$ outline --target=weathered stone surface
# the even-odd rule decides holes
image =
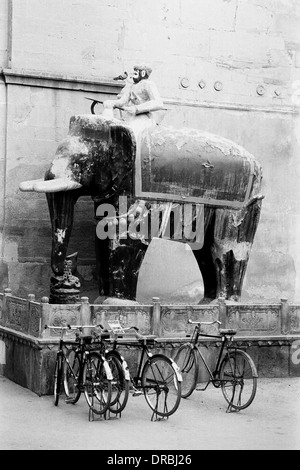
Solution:
[[[108,297],[102,302],[97,301],[97,298],[94,303],[97,304],[97,303],[101,303],[104,305],[111,305],[124,306],[129,305],[127,306],[134,305],[140,305],[140,303],[136,301],[127,299],[122,299],[115,297]]]
[[[153,297],[159,297],[161,302],[168,303],[198,304],[204,295],[204,290],[202,277],[193,253],[189,245],[178,242],[156,238],[153,238],[146,253],[139,272],[137,287],[137,301],[143,303],[151,302]]]

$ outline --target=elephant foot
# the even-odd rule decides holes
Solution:
[[[65,304],[76,303],[80,302],[80,282],[77,277],[73,276],[67,282],[64,278],[64,276],[52,276],[50,282],[50,290],[49,303],[54,304]]]
[[[78,303],[80,300],[80,289],[81,285],[79,279],[72,274],[72,260],[68,258],[65,262],[64,274],[60,275],[52,276],[50,282],[50,290],[49,303],[54,304],[63,304]]]

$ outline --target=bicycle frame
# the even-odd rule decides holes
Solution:
[[[79,387],[81,387],[83,383],[83,369],[84,363],[86,359],[86,354],[87,356],[88,352],[85,348],[86,348],[86,344],[85,343],[81,341],[74,350],[75,354],[77,354],[77,355],[79,362],[78,388]],[[63,350],[64,361],[65,361],[69,370],[69,371],[74,379],[76,379],[76,374],[67,356]]]
[[[89,353],[90,349],[84,337],[77,335],[76,339],[68,342],[64,341],[64,335],[65,331],[72,330],[81,330],[81,332],[83,328],[95,328],[95,325],[79,325],[57,326],[50,326],[46,325],[45,329],[61,330],[57,354],[57,357],[61,356],[63,361],[67,364],[69,371],[74,379],[76,379],[76,374],[69,360],[64,347],[68,344],[73,345],[73,349],[79,360],[79,364],[78,387],[82,387],[83,383],[83,372],[84,364]],[[112,379],[112,377],[110,369],[102,351],[99,351],[101,355],[108,379]],[[104,345],[101,341],[101,349],[104,349]]]
[[[123,365],[125,361],[126,371],[125,378],[130,379],[133,384],[137,389],[141,388],[141,384],[138,383],[141,381],[141,374],[145,360],[144,361],[146,355],[148,359],[153,355],[149,350],[145,340],[141,340],[144,342],[139,341],[131,344],[141,350],[141,355],[138,364],[137,375],[133,377],[130,373],[127,367],[127,363],[126,362],[118,350],[117,347],[122,345],[128,345],[128,342],[121,343],[123,342],[118,340],[116,335],[112,344],[112,350],[119,357]]]
[[[219,387],[221,380],[218,376],[220,369],[221,362],[228,353],[228,343],[234,341],[232,336],[228,339],[227,335],[216,335],[201,333],[200,326],[199,324],[195,326],[194,334],[191,339],[191,343],[193,348],[200,357],[209,375],[209,378],[204,388],[197,388],[198,391],[205,391],[209,384],[212,383],[215,387]],[[208,364],[197,343],[198,343],[199,337],[212,338],[220,340],[222,342],[216,364],[215,369],[212,371]],[[223,355],[224,350],[226,350],[226,354]]]
[[[148,347],[144,341],[142,344],[139,344],[139,348],[141,352],[140,358],[138,364],[137,375],[131,378],[134,384],[137,389],[141,388],[141,374],[145,361],[145,360],[149,359],[152,355],[151,351],[150,353]]]
[[[82,372],[85,354],[87,352],[85,348],[86,348],[86,344],[79,337],[79,342],[77,345],[76,342],[78,340],[73,340],[68,342],[64,340],[64,335],[65,331],[77,329],[79,328],[78,326],[74,327],[69,326],[65,327],[61,326],[62,327],[48,326],[46,328],[53,329],[60,329],[61,332],[57,354],[62,356],[63,360],[67,363],[69,368],[72,372],[73,376],[75,376],[73,369],[68,358],[66,354],[65,349],[68,344],[76,346],[75,352],[78,353],[79,351],[80,371],[80,380],[82,377]]]

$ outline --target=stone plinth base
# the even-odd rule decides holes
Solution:
[[[34,295],[30,294],[27,299],[15,297],[8,288],[4,294],[0,294],[0,372],[8,378],[40,395],[53,394],[53,378],[55,358],[59,340],[59,331],[46,329],[44,325],[90,325],[101,324],[106,328],[109,320],[119,320],[124,327],[136,326],[141,334],[153,334],[159,339],[154,350],[159,350],[174,358],[178,347],[187,340],[187,335],[191,334],[193,327],[187,320],[208,322],[218,320],[222,322],[222,328],[233,328],[237,330],[235,341],[238,347],[245,348],[253,358],[256,365],[259,377],[279,377],[300,376],[300,305],[289,304],[284,298],[277,304],[243,304],[221,300],[216,303],[205,305],[172,305],[162,304],[158,298],[153,298],[149,305],[135,303],[128,305],[117,303],[89,304],[88,297],[82,297],[79,304],[50,304],[46,297],[40,302],[35,301]],[[210,341],[203,339],[200,344],[208,363],[212,365],[221,345],[219,340]],[[132,348],[128,349],[124,348],[122,352],[134,374],[137,351]],[[218,334],[215,325],[206,327],[208,334]]]

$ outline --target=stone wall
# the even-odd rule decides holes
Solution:
[[[299,31],[300,5],[294,0],[277,0],[271,3],[260,0],[165,0],[126,1],[108,0],[62,1],[34,0],[29,1],[3,0],[0,5],[0,290],[8,287],[22,297],[33,291],[39,299],[48,294],[51,271],[49,265],[51,235],[46,196],[19,192],[18,187],[20,181],[42,177],[59,143],[67,134],[70,116],[90,112],[88,97],[103,99],[114,97],[121,89],[122,83],[112,81],[114,77],[141,61],[149,63],[153,68],[152,78],[157,84],[168,109],[163,125],[196,127],[232,139],[254,154],[262,164],[264,172],[264,196],[261,218],[245,278],[242,302],[276,302],[279,297],[286,297],[295,302],[300,302],[300,260],[299,239],[300,227],[299,144],[300,42]],[[84,198],[77,203],[70,253],[78,250],[79,270],[83,288],[81,293],[95,299],[98,295],[93,272],[94,266],[93,238],[95,230],[91,200]]]

